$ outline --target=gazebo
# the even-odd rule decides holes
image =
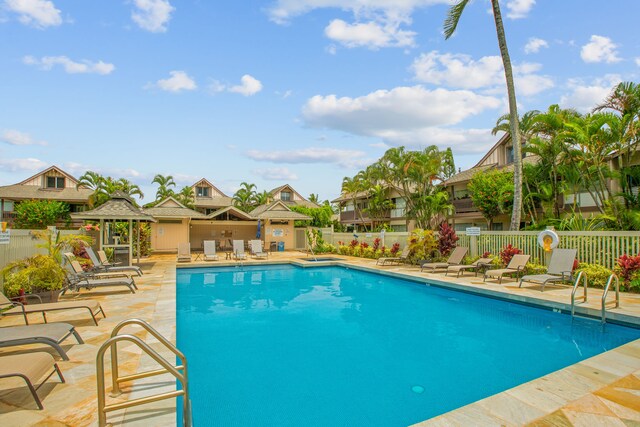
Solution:
[[[74,219],[87,220],[96,220],[100,222],[99,241],[99,245],[100,249],[107,248],[113,248],[115,252],[121,249],[128,248],[128,262],[132,265],[133,253],[133,222],[136,221],[139,229],[140,221],[149,222],[157,222],[152,216],[146,214],[139,208],[134,205],[132,199],[125,193],[121,191],[117,191],[111,194],[111,199],[105,203],[92,210],[82,212],[72,213],[71,216]],[[126,244],[121,243],[119,237],[115,234],[110,226],[105,227],[105,222],[108,224],[119,222],[128,222],[129,238]],[[138,233],[137,246],[137,262],[140,263],[140,233]]]

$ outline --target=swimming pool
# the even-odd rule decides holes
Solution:
[[[280,265],[186,269],[177,270],[177,339],[179,348],[188,356],[194,420],[196,425],[321,426],[402,426],[418,422],[504,390],[572,364],[640,337],[640,330],[608,324],[603,332],[598,321],[573,320],[567,315],[343,267],[302,267]]]

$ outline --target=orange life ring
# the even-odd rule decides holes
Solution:
[[[554,231],[549,229],[543,231],[539,234],[537,239],[538,243],[544,250],[548,252],[554,249],[558,246],[559,242],[559,238],[558,234]]]

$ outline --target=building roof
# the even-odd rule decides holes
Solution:
[[[18,185],[23,185],[27,183],[37,177],[45,174],[53,170],[54,170],[67,178],[75,184],[77,184],[78,180],[76,178],[54,165],[53,165],[48,168],[35,174],[32,176],[18,183]]]
[[[157,218],[196,218],[203,219],[208,217],[201,213],[186,207],[172,197],[168,197],[154,206],[149,208],[143,209],[144,213]]]
[[[71,214],[72,219],[91,220],[135,220],[156,222],[153,217],[145,213],[139,208],[133,205],[132,201],[127,195],[120,191],[116,191],[111,196],[112,198],[105,203],[92,210]]]
[[[71,202],[87,203],[88,199],[93,193],[93,191],[85,188],[74,188],[52,189],[41,188],[37,186],[29,185],[14,184],[0,187],[0,198],[14,200],[22,200],[41,199]]]
[[[230,206],[232,205],[232,198],[224,196],[226,197],[195,197],[195,206],[205,208],[218,208]]]
[[[276,200],[270,204],[260,206],[251,211],[250,214],[253,218],[258,219],[281,220],[311,220],[312,218],[297,212],[291,211],[287,205],[280,200]]]
[[[284,184],[269,191],[269,195],[270,194],[274,196],[279,193],[283,190],[287,189],[296,195],[300,199],[298,200],[282,201],[290,206],[298,205],[312,208],[318,208],[319,206],[317,203],[310,201],[304,197],[292,187],[288,184]]]
[[[217,217],[226,212],[228,212],[239,218],[247,220],[255,220],[249,213],[245,212],[234,206],[229,206],[217,210],[206,216],[208,219],[213,219]]]
[[[510,172],[514,170],[514,165],[513,163],[500,167],[498,167],[497,163],[486,165],[478,166],[468,169],[457,174],[446,180],[444,183],[445,186],[463,182],[469,182],[476,173],[486,171],[497,168],[503,171]],[[539,157],[535,155],[530,155],[532,156],[527,156],[522,159],[523,164],[534,164],[538,162]]]
[[[201,179],[192,185],[191,188],[195,188],[199,186],[205,186],[210,187],[213,189],[223,197],[228,197],[228,196],[209,181],[205,178],[201,178]],[[203,184],[205,185],[200,185]]]

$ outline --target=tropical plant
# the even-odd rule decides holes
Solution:
[[[69,222],[69,205],[65,202],[50,200],[25,200],[15,205],[14,212],[15,214],[14,227],[20,229],[42,229],[55,224],[60,221]]]
[[[507,211],[513,201],[513,178],[511,173],[498,170],[492,170],[487,172],[480,172],[475,174],[470,181],[467,187],[474,206],[480,211],[487,221],[490,230],[492,229],[493,219],[497,216]]]
[[[514,163],[513,186],[513,205],[510,228],[512,230],[519,230],[520,224],[522,205],[522,154],[521,137],[519,126],[515,88],[512,67],[505,34],[499,2],[498,0],[491,0],[491,3],[500,51],[504,69],[507,89],[509,112],[510,133],[513,145]],[[449,39],[454,33],[464,10],[470,0],[459,0],[449,8],[446,19],[444,23],[444,31],[445,39]]]
[[[435,236],[432,230],[414,229],[410,234],[408,238],[408,245],[410,249],[409,253],[409,257],[412,262],[416,262],[419,260],[431,259],[436,256],[436,253],[438,246]]]
[[[509,244],[503,248],[500,253],[500,257],[504,265],[508,265],[514,255],[518,254],[522,254],[522,250],[516,247],[512,246],[512,244]]]
[[[576,277],[581,271],[588,277],[590,288],[591,286],[603,288],[613,271],[599,264],[579,263],[578,267],[575,271]]]
[[[296,227],[309,226],[321,228],[328,227],[332,224],[332,217],[333,213],[330,206],[324,205],[318,208],[312,208],[300,205],[293,205],[289,207],[292,211],[297,212],[312,218],[311,220],[297,220],[293,223]]]
[[[176,199],[184,206],[191,209],[195,209],[195,194],[193,188],[189,186],[185,186],[175,195]]]
[[[173,176],[169,175],[164,176],[160,174],[156,174],[151,182],[158,184],[158,188],[156,192],[156,201],[162,200],[168,197],[174,196],[174,191],[169,187],[175,187],[176,185]]]
[[[240,187],[233,196],[232,200],[234,205],[241,210],[247,212],[251,211],[255,205],[256,185],[252,183],[242,182]]]
[[[628,287],[631,282],[636,279],[640,278],[640,254],[635,256],[631,255],[624,254],[616,260],[616,266],[615,271],[622,280],[624,285]]]
[[[62,289],[66,278],[65,272],[58,262],[54,257],[47,255],[35,255],[35,256],[12,262],[3,268],[2,273],[5,295],[11,297],[20,295],[24,293],[38,293],[46,291],[54,291]]]
[[[443,222],[440,227],[438,237],[438,249],[442,256],[448,256],[451,252],[456,246],[456,243],[459,239],[454,229],[447,223]]]
[[[32,231],[32,236],[43,241],[35,245],[40,248],[46,249],[48,255],[60,263],[62,262],[62,253],[67,250],[75,250],[86,245],[91,245],[94,239],[90,236],[79,234],[72,234],[64,235],[58,230],[47,229],[47,230]]]

